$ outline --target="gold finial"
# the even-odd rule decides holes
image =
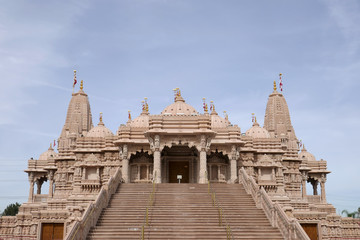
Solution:
[[[80,89],[83,90],[83,80],[81,80]]]
[[[257,119],[255,115],[255,123],[257,123]]]
[[[274,91],[276,91],[277,90],[276,81],[274,79]]]
[[[142,102],[142,108],[143,112],[148,112],[149,109],[147,101],[148,98],[146,96]]]
[[[205,101],[207,99],[203,98],[203,108],[205,113],[209,112],[208,111],[208,107]]]
[[[210,101],[210,111],[214,112],[215,110],[215,106],[213,101]]]
[[[101,112],[100,111],[99,117],[99,121],[102,122],[103,117],[103,113]]]
[[[131,112],[132,111],[128,110],[128,120],[131,120]]]
[[[255,113],[252,113],[252,121],[254,124],[255,118]]]

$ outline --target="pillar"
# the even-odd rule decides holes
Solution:
[[[313,195],[318,195],[317,186],[318,186],[318,182],[319,181],[315,180],[312,182],[313,188]]]
[[[320,181],[321,189],[321,201],[322,203],[326,203],[326,197],[325,186],[326,178],[324,177],[322,177]]]
[[[302,198],[303,198],[305,199],[307,194],[306,191],[306,182],[307,178],[305,174],[303,174],[302,177]]]
[[[53,171],[50,171],[48,178],[49,180],[49,191],[48,195],[49,197],[53,197],[53,180],[54,176]]]
[[[37,186],[37,194],[41,194],[41,191],[42,181],[39,180],[39,178],[36,182]]]
[[[128,146],[125,144],[122,148],[122,150],[120,147],[120,156],[122,159],[122,178],[125,183],[129,183],[129,167],[128,150]]]
[[[154,153],[154,163],[153,176],[156,184],[157,183],[161,183],[161,155],[159,150],[155,150]]]
[[[199,179],[199,183],[203,183],[201,184],[207,183],[206,175],[205,171],[206,173],[207,167],[207,161],[206,152],[207,151],[203,150],[201,151],[200,152],[200,165],[199,174],[200,178]]]
[[[33,202],[34,186],[34,178],[33,173],[29,173],[29,180],[30,184],[29,197],[28,202]]]
[[[237,160],[234,160],[234,159],[230,161],[230,177],[231,183],[234,183],[237,178]]]
[[[129,183],[129,160],[127,159],[122,159],[122,177],[125,183]]]

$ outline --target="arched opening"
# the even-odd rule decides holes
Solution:
[[[149,153],[142,150],[141,151],[131,155],[129,163],[130,167],[130,182],[135,183],[142,183],[151,182],[153,178],[153,154],[147,154]]]
[[[224,183],[228,181],[229,179],[230,167],[229,160],[228,156],[223,154],[223,153],[216,150],[215,152],[211,152],[207,157],[207,171],[209,175],[208,178],[211,182],[220,182]]]
[[[170,148],[166,146],[161,153],[162,163],[162,182],[169,183],[196,183],[198,180],[198,173],[197,175],[198,170],[199,162],[198,164],[199,159],[199,155],[197,150],[195,147],[191,147],[191,148],[186,145],[175,145]]]

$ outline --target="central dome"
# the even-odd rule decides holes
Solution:
[[[175,97],[175,102],[172,104],[166,107],[161,113],[163,115],[198,115],[198,113],[191,105],[187,104],[180,94],[180,91]]]

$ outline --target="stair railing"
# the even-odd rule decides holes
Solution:
[[[152,212],[155,200],[156,186],[155,182],[156,176],[156,170],[152,181],[152,189],[150,193],[149,194],[149,199],[145,210],[143,223],[141,226],[140,237],[138,237],[142,240],[146,239],[145,238],[145,227],[151,226],[150,225],[150,209],[152,214]]]
[[[205,175],[207,180],[208,180],[208,194],[210,195],[212,202],[213,206],[217,208],[218,212],[219,221],[219,225],[220,227],[222,226],[225,228],[226,232],[227,240],[232,240],[234,239],[233,234],[231,229],[230,224],[229,225],[226,218],[224,215],[223,209],[220,203],[216,197],[216,193],[211,184],[210,179],[208,179],[208,176],[207,171],[205,171]]]
[[[121,172],[120,168],[117,168],[116,173],[109,179],[107,183],[103,185],[94,203],[90,203],[81,218],[80,221],[76,221],[74,225],[71,229],[67,235],[65,239],[68,240],[81,240],[85,239],[91,228],[95,226],[101,213],[104,208],[108,206],[108,203],[111,197],[116,191],[120,183],[121,177]]]
[[[259,188],[254,179],[248,175],[243,167],[239,171],[239,183],[242,183],[244,187],[246,192],[251,195],[256,203],[256,206],[263,209],[272,226],[278,228],[283,236],[287,240],[310,240],[310,239],[301,226],[298,221],[294,218],[290,219],[278,203],[273,203],[269,196],[266,192],[263,187]]]

